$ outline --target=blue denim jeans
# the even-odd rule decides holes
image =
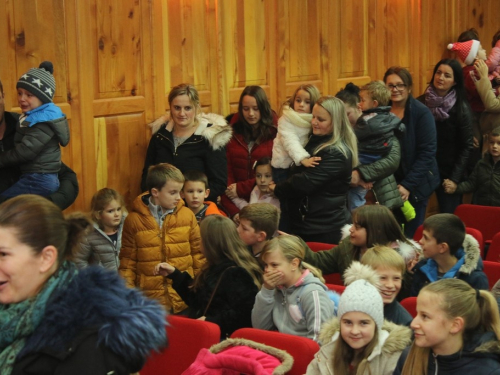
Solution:
[[[365,195],[366,197],[367,190],[361,186],[357,186],[349,189],[348,194],[348,208],[350,212],[359,207],[364,205],[366,202]]]
[[[11,198],[23,194],[34,194],[43,196],[47,196],[55,192],[59,189],[58,173],[47,174],[43,173],[29,173],[27,174],[23,174],[17,182],[1,194],[4,197]]]

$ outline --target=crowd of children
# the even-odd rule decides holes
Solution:
[[[127,212],[123,198],[115,189],[103,188],[93,195],[89,213],[94,226],[82,237],[73,259],[79,269],[97,265],[119,274],[129,287],[141,289],[146,297],[159,301],[168,312],[215,323],[221,327],[221,341],[243,326],[271,330],[310,338],[322,346],[307,370],[307,374],[400,374],[455,373],[500,374],[500,319],[497,302],[489,290],[477,241],[466,233],[464,222],[450,212],[423,218],[428,197],[421,191],[437,191],[443,212],[448,212],[460,202],[460,194],[473,192],[475,204],[500,206],[500,101],[492,87],[498,89],[500,34],[495,36],[489,60],[474,33],[449,46],[465,64],[463,70],[455,60],[443,59],[435,67],[431,84],[417,102],[411,95],[411,75],[403,68],[391,67],[382,81],[373,81],[359,88],[350,83],[335,96],[322,96],[313,84],[300,85],[284,104],[279,119],[271,109],[263,88],[249,85],[242,93],[237,113],[225,121],[218,115],[201,115],[198,95],[194,87],[184,84],[175,87],[169,96],[171,114],[156,121],[157,128],[151,141],[142,178],[144,193],[135,198]],[[22,75],[17,85],[19,102],[22,112],[16,131],[16,147],[0,154],[0,168],[22,162],[20,180],[1,194],[3,200],[26,192],[49,196],[59,188],[60,147],[69,142],[69,131],[64,114],[52,103],[55,87],[52,64],[46,62]],[[465,146],[447,163],[437,161],[443,183],[439,184],[435,157],[427,154],[426,177],[409,164],[420,164],[416,142],[432,137],[430,144],[446,148],[446,139],[461,139]],[[485,141],[485,152],[470,174],[465,173],[475,127],[476,144]],[[340,273],[346,288],[340,297],[328,291],[322,274]],[[413,318],[399,301],[408,296],[417,296],[417,316]],[[409,239],[416,221],[423,220],[423,234],[418,244]],[[313,252],[305,241],[335,243],[329,250]],[[422,115],[438,131],[418,135]],[[404,213],[415,204],[418,219]],[[367,204],[368,191],[373,192],[373,204]],[[460,118],[460,130],[452,129]],[[182,154],[182,162],[176,166],[177,156]]]

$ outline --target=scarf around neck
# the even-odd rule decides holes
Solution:
[[[443,121],[449,118],[449,113],[451,109],[454,105],[456,101],[456,90],[451,90],[443,97],[439,96],[431,85],[425,90],[425,104],[430,110],[434,117],[438,121]]]
[[[283,110],[282,115],[288,122],[296,126],[303,128],[311,128],[311,126],[312,114],[308,113],[301,113],[297,112],[288,106],[284,106]]]
[[[15,304],[5,305],[0,304],[0,374],[5,375],[11,374],[17,356],[23,348],[27,339],[37,328],[44,316],[47,303],[51,296],[54,292],[67,286],[77,272],[76,268],[72,263],[65,261],[58,270],[48,279],[43,287],[37,295],[33,297]]]

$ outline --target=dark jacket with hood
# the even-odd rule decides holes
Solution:
[[[60,168],[58,175],[60,186],[56,192],[46,197],[63,210],[69,207],[77,198],[79,191],[79,187],[77,177],[74,171],[65,164],[61,162]],[[6,131],[1,142],[0,154],[15,149],[15,144],[14,140],[16,129],[16,125],[19,120],[19,114],[10,112],[5,112]],[[0,193],[4,191],[14,184],[19,179],[21,172],[18,165],[0,169]]]
[[[429,354],[427,374],[451,375],[500,375],[500,343],[496,338],[494,332],[485,332],[487,333],[475,332],[470,340],[464,340],[464,346],[462,350],[456,353],[449,355],[437,355]],[[393,375],[400,375],[409,352],[410,346],[403,351]]]
[[[222,116],[211,113],[197,115],[198,125],[193,135],[180,145],[175,148],[173,136],[173,123],[166,114],[150,124],[153,134],[148,147],[141,180],[141,188],[143,192],[147,191],[146,180],[149,167],[160,163],[168,163],[174,165],[184,173],[189,170],[201,171],[207,175],[210,190],[210,194],[207,200],[217,202],[217,197],[223,194],[227,186],[227,165],[225,148],[232,136],[232,129]]]
[[[445,274],[441,278],[457,278],[466,282],[475,289],[489,290],[489,285],[487,277],[483,271],[483,264],[480,255],[480,251],[478,243],[476,239],[470,235],[466,234],[462,247],[456,252],[455,256],[458,260],[455,266]],[[420,290],[427,284],[438,280],[438,268],[437,263],[431,258],[421,260],[413,269],[413,278],[411,290],[411,296],[417,296]]]
[[[314,152],[318,146],[330,140],[332,134],[320,136],[312,135],[305,148],[310,154],[321,158],[321,162],[315,168],[307,168],[302,166],[293,168],[291,177],[287,180],[277,184],[274,193],[281,201],[285,201],[288,205],[290,221],[292,225],[292,234],[317,234],[333,232],[338,233],[345,224],[350,222],[351,218],[346,206],[346,202],[352,171],[352,156],[350,150],[345,156],[338,147],[332,145],[325,147],[315,154]]]
[[[401,142],[402,154],[400,169],[396,175],[396,180],[412,194],[417,202],[428,199],[440,183],[440,177],[438,171],[437,162],[435,157],[437,141],[435,122],[431,112],[426,106],[411,96],[408,99],[403,120],[406,128],[405,133]]]
[[[191,289],[193,278],[186,272],[181,272],[177,269],[169,276],[173,281],[173,287],[189,308],[189,317],[197,319],[202,316],[208,304],[219,279],[221,280],[206,313],[206,320],[217,324],[221,329],[221,338],[225,339],[239,328],[252,327],[251,320],[251,312],[258,289],[251,276],[245,269],[227,259],[205,270],[204,281],[203,285],[196,290]]]
[[[79,272],[67,286],[52,296],[47,304],[44,317],[32,335],[27,338],[24,347],[17,357],[11,375],[32,374],[58,374],[85,375],[104,374],[127,375],[140,370],[151,351],[166,346],[165,312],[157,302],[145,298],[139,291],[126,288],[123,282],[117,274],[98,267],[91,267]]]

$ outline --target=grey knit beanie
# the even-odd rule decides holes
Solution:
[[[53,76],[53,64],[49,61],[45,61],[40,64],[39,68],[32,68],[20,78],[15,88],[22,88],[34,95],[44,104],[52,102],[56,87],[55,80]]]

